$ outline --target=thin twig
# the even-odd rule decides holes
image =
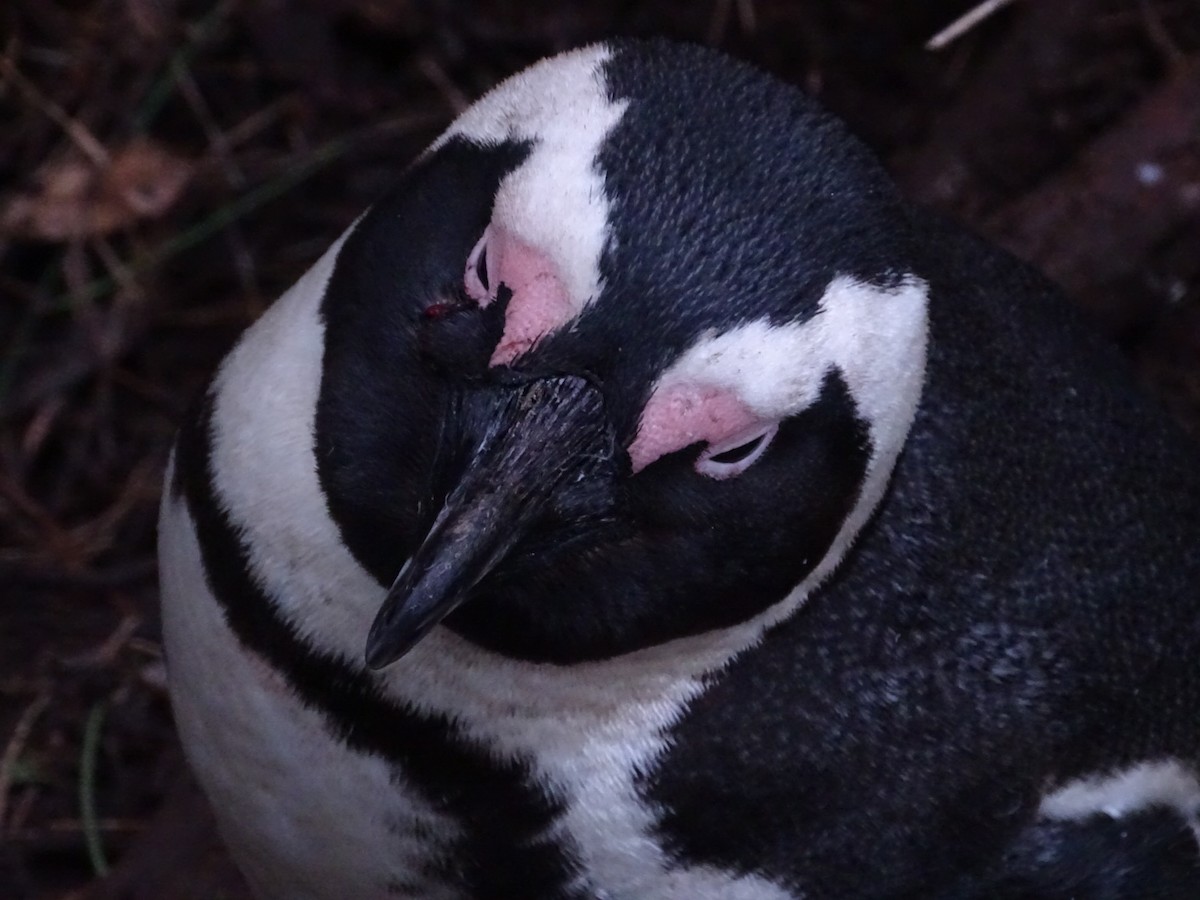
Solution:
[[[985,0],[973,8],[936,34],[926,43],[925,48],[932,51],[941,50],[978,25],[1004,7],[1010,4],[1014,0]]]
[[[438,61],[431,55],[421,55],[417,62],[417,68],[430,82],[444,98],[452,111],[456,116],[463,112],[470,104],[470,100],[464,92],[456,85]]]
[[[152,558],[145,558],[122,564],[114,564],[101,569],[89,569],[67,570],[60,565],[44,565],[22,561],[15,564],[0,563],[0,581],[14,581],[20,584],[42,588],[65,587],[75,589],[102,589],[121,588],[135,583],[147,581],[154,577],[157,571],[156,561]]]
[[[374,125],[355,134],[333,139],[315,148],[301,159],[282,163],[279,174],[249,191],[128,265],[129,272],[140,273],[153,269],[183,251],[194,247],[265,204],[282,196],[345,154],[365,138],[392,129],[415,131],[442,122],[444,117],[437,115],[412,115]],[[70,296],[60,296],[50,304],[50,311],[60,311],[70,307],[70,299],[96,299],[109,293],[114,287],[112,276],[103,276],[81,286]],[[2,413],[10,416],[15,408],[11,406]]]
[[[35,106],[59,126],[82,153],[98,168],[106,168],[111,160],[107,150],[95,136],[81,123],[72,117],[60,106],[48,97],[34,84],[21,73],[11,59],[6,55],[0,57],[0,76],[12,82],[26,97]]]
[[[78,557],[78,550],[71,535],[59,525],[56,519],[39,503],[26,492],[24,487],[4,472],[0,470],[0,496],[40,532],[39,539],[54,558],[68,565]]]
[[[247,181],[245,174],[238,165],[232,154],[230,143],[218,124],[208,104],[194,78],[188,65],[184,60],[178,58],[172,61],[172,69],[176,85],[205,134],[212,152],[229,186],[238,189],[243,188]]]
[[[51,289],[60,273],[59,267],[49,267],[41,276],[33,292],[33,296],[27,300],[16,324],[11,330],[9,339],[0,356],[0,410],[3,410],[5,400],[11,392],[17,372],[31,346],[44,295]],[[0,419],[4,415],[0,411]]]
[[[91,246],[105,266],[111,277],[127,297],[138,298],[142,293],[134,276],[125,263],[117,254],[109,241],[101,237],[91,242]]]
[[[758,19],[754,4],[754,0],[736,0],[736,5],[739,22],[743,31],[747,35],[754,35],[757,30],[757,23]]]
[[[118,533],[120,524],[136,507],[150,504],[158,498],[159,474],[162,467],[162,460],[153,455],[142,459],[131,468],[124,483],[106,508],[96,517],[69,529],[68,533],[73,544],[90,561],[112,547]]]
[[[142,623],[142,619],[139,615],[130,613],[124,616],[113,631],[97,646],[75,657],[63,660],[65,668],[107,668],[113,665]]]
[[[1178,70],[1186,64],[1187,55],[1172,36],[1161,15],[1150,0],[1139,0],[1139,5],[1143,27],[1148,38],[1172,69]]]
[[[23,839],[32,840],[45,833],[56,835],[71,835],[80,833],[83,829],[83,823],[76,819],[61,818],[49,820],[41,824],[38,829],[16,834],[8,835],[11,840],[18,841]],[[145,830],[146,822],[140,819],[120,818],[102,818],[97,820],[96,826],[102,833],[123,834],[135,834]]]
[[[295,105],[295,97],[290,95],[277,100],[250,114],[223,134],[225,143],[231,150],[253,138],[276,122],[289,108]]]
[[[705,35],[705,42],[712,47],[719,44],[727,28],[732,8],[732,0],[715,0]]]
[[[174,54],[157,80],[143,98],[132,118],[132,128],[137,133],[145,133],[157,117],[169,98],[176,83],[176,66],[188,66],[201,50],[218,23],[227,18],[236,4],[236,0],[225,0],[217,5],[187,30],[185,42]]]

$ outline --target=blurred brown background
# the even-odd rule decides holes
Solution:
[[[1138,375],[1194,434],[1200,429],[1200,0],[1014,0],[939,50],[925,44],[978,0],[936,0],[907,4],[875,0],[671,0],[659,3],[468,0],[5,0],[0,6],[0,898],[240,898],[246,895],[216,843],[172,736],[158,641],[153,547],[158,481],[174,425],[228,344],[471,99],[542,55],[614,34],[662,34],[720,46],[817,95],[878,151],[910,196],[953,213],[1047,270],[1124,349]]]

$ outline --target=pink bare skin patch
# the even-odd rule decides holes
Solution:
[[[726,388],[690,383],[677,383],[655,391],[643,410],[637,434],[629,449],[633,472],[637,473],[664,455],[700,441],[713,445],[721,445],[744,434],[749,435],[768,424],[750,410],[735,393]]]
[[[505,314],[505,324],[502,336],[490,359],[490,365],[507,365],[534,346],[541,338],[569,322],[575,310],[551,259],[501,227],[491,224],[487,229],[468,259],[465,282],[468,295],[485,307],[495,300],[497,288],[502,284],[512,292]],[[482,258],[486,271],[479,271]]]

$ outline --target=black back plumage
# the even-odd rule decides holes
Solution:
[[[803,884],[810,897],[933,897],[963,873],[986,868],[998,847],[1022,840],[1052,771],[1064,780],[1160,757],[1196,761],[1200,738],[1200,690],[1193,664],[1200,651],[1195,585],[1200,583],[1200,485],[1193,447],[1133,383],[1117,351],[1092,335],[1043,277],[957,228],[923,214],[914,215],[932,285],[930,356],[921,406],[885,500],[836,576],[758,648],[732,664],[673,732],[673,753],[644,781],[647,795],[670,810],[663,829],[682,856],[744,865],[748,860]],[[1067,893],[1003,893],[994,884],[978,897],[1059,897]],[[1194,841],[1186,870],[1191,891],[1200,883]],[[936,809],[939,827],[911,818],[918,809]]]

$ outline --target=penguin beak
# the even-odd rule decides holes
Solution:
[[[616,446],[599,390],[580,377],[555,375],[516,383],[467,389],[452,417],[463,433],[454,441],[472,447],[463,476],[451,490],[422,544],[401,569],[370,629],[365,650],[366,665],[374,669],[385,667],[409,651],[430,629],[461,605],[474,587],[492,571],[533,527],[604,517],[612,508]]]

